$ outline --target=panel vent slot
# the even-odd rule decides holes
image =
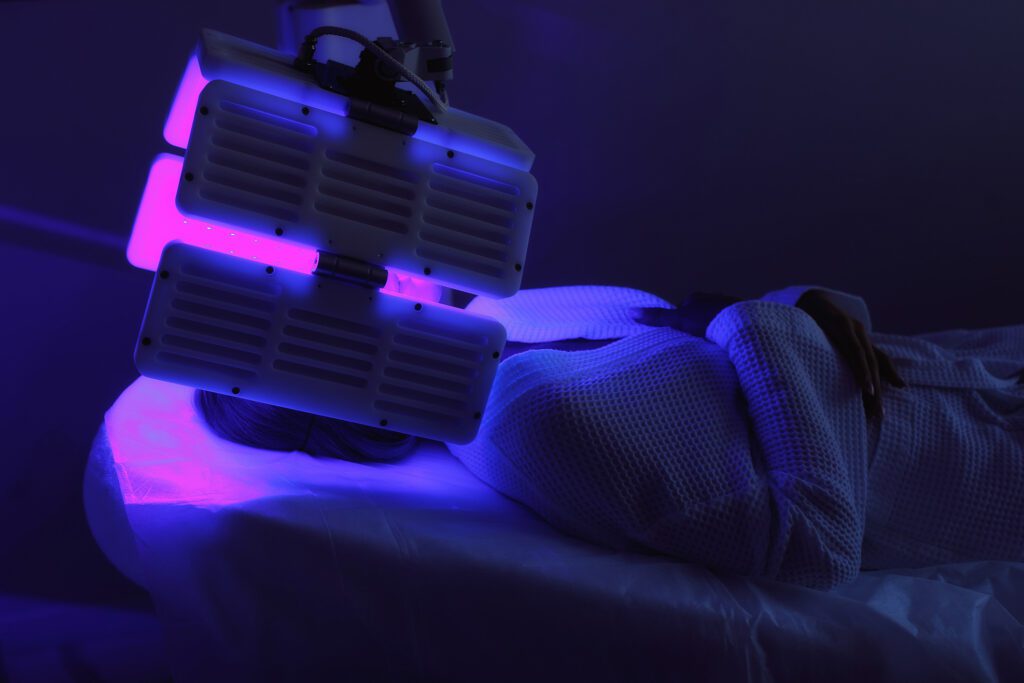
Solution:
[[[440,396],[435,393],[421,391],[407,387],[388,383],[382,383],[379,388],[380,393],[395,397],[396,401],[417,403],[447,412],[458,414],[466,409],[466,401]]]
[[[293,308],[288,311],[289,317],[295,320],[314,324],[331,329],[338,330],[374,339],[380,336],[380,329],[359,323],[302,309]]]
[[[271,180],[245,172],[240,173],[233,171],[219,169],[215,166],[208,166],[203,173],[203,177],[206,181],[226,188],[295,206],[300,206],[302,199],[302,194],[275,180]]]
[[[434,164],[432,168],[435,174],[456,180],[476,187],[494,191],[505,195],[516,196],[520,195],[520,189],[514,185],[442,164]]]
[[[316,137],[317,129],[311,125],[246,105],[228,100],[224,100],[220,103],[223,110],[246,118],[308,137]]]
[[[213,300],[221,303],[263,312],[270,312],[275,308],[272,301],[263,300],[221,289],[186,281],[177,282],[176,290],[182,293],[198,297],[208,300]]]
[[[400,203],[385,197],[379,197],[369,194],[363,189],[358,187],[353,188],[341,183],[329,181],[323,181],[319,187],[319,192],[332,198],[363,206],[407,219],[412,213],[412,208],[408,202]]]
[[[328,352],[305,346],[289,343],[281,343],[278,348],[281,353],[310,361],[314,361],[335,367],[366,373],[372,369],[372,364],[365,360],[353,358],[336,353]]]
[[[159,351],[156,356],[158,360],[169,364],[191,369],[216,372],[233,378],[244,379],[255,377],[257,373],[253,371],[222,364],[166,351]]]
[[[474,347],[479,352],[490,344],[489,339],[485,336],[473,334],[445,327],[441,327],[418,319],[411,319],[407,318],[399,321],[398,326],[404,329],[415,331]]]
[[[273,368],[279,371],[304,377],[357,388],[365,388],[368,382],[365,378],[327,370],[321,368],[282,359],[274,360]]]
[[[425,241],[439,246],[446,247],[468,254],[472,254],[481,258],[500,263],[505,263],[507,256],[506,250],[501,248],[482,244],[464,236],[452,236],[438,230],[422,229],[419,236]]]
[[[161,343],[167,346],[174,347],[230,361],[252,365],[258,365],[261,361],[261,354],[229,347],[188,337],[166,333],[161,339]]]
[[[509,230],[476,221],[445,212],[428,209],[423,214],[424,222],[449,231],[501,245],[506,245],[510,244]]]
[[[389,360],[399,364],[408,366],[417,371],[426,371],[446,374],[465,379],[474,379],[478,374],[478,370],[474,367],[469,367],[460,364],[445,362],[431,357],[399,350],[392,350],[388,355]]]
[[[378,192],[400,199],[410,201],[414,199],[416,194],[413,188],[403,181],[396,182],[388,178],[384,178],[339,164],[327,161],[323,166],[322,173],[328,179],[367,190]]]
[[[268,319],[241,313],[184,299],[176,298],[171,303],[171,308],[180,311],[220,322],[225,322],[261,330],[269,330],[272,324]]]
[[[217,203],[272,217],[287,222],[296,222],[300,216],[297,211],[272,203],[257,196],[252,196],[228,190],[208,187],[201,187],[199,193],[201,198]]]
[[[482,355],[478,349],[468,349],[417,335],[399,333],[394,336],[393,340],[396,346],[406,347],[422,352],[437,354],[452,360],[459,360],[471,363],[479,363],[482,359]]]
[[[500,267],[482,263],[477,259],[453,253],[440,248],[421,246],[416,249],[417,255],[435,262],[448,264],[456,267],[475,272],[491,277],[500,277],[503,271]]]
[[[428,206],[450,212],[456,215],[476,220],[506,229],[511,229],[513,224],[513,217],[511,212],[498,210],[488,206],[482,206],[475,202],[469,202],[454,196],[433,191],[428,194],[426,202]]]
[[[292,168],[301,171],[308,170],[311,165],[307,155],[280,148],[273,149],[254,143],[251,139],[235,134],[219,131],[211,136],[211,147],[220,149],[253,159],[257,159]]]
[[[327,159],[338,164],[361,170],[378,176],[401,181],[410,185],[416,185],[419,180],[417,174],[409,170],[383,164],[376,161],[354,156],[335,149],[326,149],[324,153]]]
[[[287,188],[302,189],[305,185],[306,179],[303,173],[290,167],[251,156],[215,147],[208,156],[208,160],[211,165],[225,169],[232,172],[282,185]]]
[[[181,273],[189,276],[214,282],[225,289],[238,290],[250,290],[261,295],[276,298],[281,293],[281,286],[263,277],[254,277],[233,271],[216,270],[194,263],[186,263],[181,268]]]
[[[401,234],[408,232],[407,225],[399,221],[381,216],[361,207],[324,198],[320,198],[314,204],[315,209],[319,212],[366,226],[385,230]]]
[[[374,402],[375,408],[382,411],[430,421],[435,423],[450,424],[454,424],[458,422],[457,416],[385,400],[378,400]]]
[[[266,339],[263,337],[226,328],[186,318],[171,316],[165,321],[168,327],[197,335],[262,349],[266,344]]]
[[[469,384],[396,367],[389,366],[384,369],[383,373],[386,377],[429,388],[436,391],[443,391],[458,395],[466,395],[470,390]]]
[[[376,345],[369,343],[329,334],[310,329],[293,326],[286,326],[282,331],[284,335],[293,338],[316,343],[335,349],[341,349],[369,356],[375,355],[378,349]]]
[[[225,102],[217,113],[214,123],[217,130],[224,131],[257,141],[263,145],[271,145],[289,150],[310,153],[314,146],[316,129],[266,112]],[[227,106],[237,106],[248,110],[248,115],[229,110]],[[296,125],[302,126],[305,130],[295,129]]]

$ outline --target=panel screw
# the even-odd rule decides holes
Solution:
[[[283,235],[284,232],[283,228],[279,227],[275,229],[275,233],[278,237],[279,236]]]
[[[529,210],[531,210],[535,207],[534,206],[533,202],[529,202],[529,200],[526,204],[526,208]]]
[[[517,263],[514,266],[515,271],[519,272],[522,271],[522,264]]]
[[[148,337],[144,337],[141,341],[142,345],[145,346],[149,346],[151,343],[151,339]]]
[[[426,275],[430,275],[432,271],[430,267],[425,267],[423,270],[424,274]]]
[[[388,420],[386,419],[381,419],[379,423],[381,427],[386,427],[388,424]]]
[[[303,115],[307,115],[308,116],[310,112],[310,110],[308,107],[304,106],[301,111]]]
[[[494,351],[491,358],[498,359],[500,358],[500,352],[498,351]]]
[[[192,182],[194,179],[194,174],[190,172],[186,172],[184,176],[184,179],[188,182]]]
[[[205,116],[209,114],[209,110],[207,106],[202,106],[201,108],[200,106],[200,111],[201,115]]]
[[[449,159],[454,158],[455,154],[454,151],[449,150],[448,152],[447,150],[447,156]]]
[[[167,279],[169,276],[169,272],[166,270],[162,270],[160,273],[160,277],[163,279]]]
[[[231,391],[232,393],[236,395],[240,393],[240,388],[238,387],[233,387]]]
[[[478,420],[481,419],[482,415],[482,413],[478,411],[474,415],[474,419]]]
[[[273,266],[267,266],[266,269],[267,274],[271,274],[275,271],[274,270]]]
[[[415,310],[420,311],[422,308],[422,304],[418,303],[414,305]]]

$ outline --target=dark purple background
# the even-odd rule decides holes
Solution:
[[[536,150],[540,192],[525,285],[608,283],[641,287],[675,300],[694,288],[751,295],[790,283],[820,283],[866,295],[881,329],[904,332],[1023,323],[1024,280],[1019,269],[1024,241],[1024,8],[1016,2],[823,2],[536,0],[446,0],[446,8],[458,49],[452,101],[461,108],[508,123]],[[0,478],[0,549],[0,594],[82,601],[141,600],[109,569],[86,529],[79,490],[89,444],[106,408],[134,377],[131,353],[150,278],[128,267],[118,244],[126,239],[148,166],[162,146],[161,126],[180,71],[201,26],[208,26],[262,42],[274,42],[274,2],[96,0],[89,2],[0,2],[0,216],[0,424],[6,441]],[[43,216],[68,221],[116,245],[105,247],[35,229]]]

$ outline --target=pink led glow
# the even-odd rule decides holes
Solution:
[[[186,506],[214,510],[272,498],[298,500],[335,501],[340,509],[369,495],[394,509],[410,507],[420,514],[431,508],[449,512],[454,504],[469,509],[487,505],[509,507],[509,503],[470,474],[440,443],[422,442],[413,455],[397,464],[377,465],[332,458],[315,458],[300,452],[279,452],[247,447],[220,438],[212,432],[194,408],[193,388],[140,377],[123,392],[107,413],[104,421],[121,495],[129,515],[145,514],[145,507]]]
[[[422,278],[413,276],[401,271],[390,269],[387,282],[382,291],[392,295],[410,299],[415,301],[437,303],[441,300],[443,293],[442,287]]]
[[[237,228],[185,217],[177,210],[175,198],[184,159],[172,154],[161,154],[155,159],[149,174],[127,249],[127,258],[132,265],[147,270],[156,271],[163,248],[171,241],[177,241],[273,266],[308,274],[312,273],[315,267],[317,252],[315,248]]]
[[[173,146],[185,149],[187,145],[200,93],[209,81],[203,77],[197,56],[193,54],[188,62],[164,126],[164,139]]]

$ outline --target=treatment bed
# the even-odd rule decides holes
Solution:
[[[166,635],[175,680],[389,680],[498,681],[561,680],[700,680],[963,681],[1024,680],[1024,563],[970,563],[904,571],[864,572],[852,583],[830,592],[726,576],[658,556],[617,553],[565,536],[474,478],[442,445],[426,443],[401,463],[370,465],[241,447],[218,439],[201,424],[191,401],[193,390],[144,378],[128,387],[107,414],[91,454],[86,484],[87,511],[96,540],[119,569],[150,592]]]

